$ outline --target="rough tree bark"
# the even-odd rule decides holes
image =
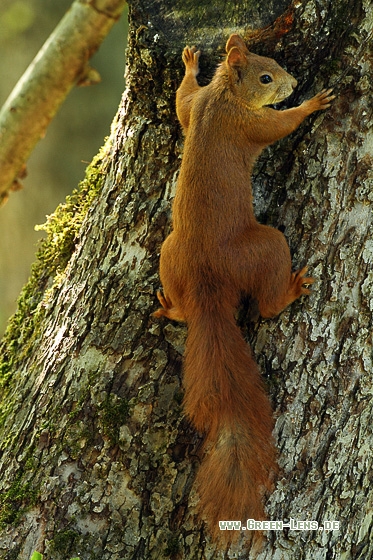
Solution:
[[[371,449],[373,444],[372,399],[372,258],[372,98],[373,66],[370,48],[373,8],[369,0],[307,0],[295,3],[283,18],[288,2],[210,2],[139,0],[131,2],[127,86],[108,142],[89,168],[81,189],[50,217],[46,226],[49,234],[2,343],[0,433],[0,558],[28,560],[34,549],[54,560],[62,560],[79,555],[81,559],[219,559],[228,558],[294,559],[365,559],[373,556],[372,530]],[[194,475],[200,459],[200,439],[182,415],[181,359],[186,330],[180,325],[154,320],[159,247],[170,226],[170,208],[182,151],[182,137],[174,113],[174,96],[182,71],[180,53],[185,43],[195,43],[203,49],[201,82],[210,78],[227,35],[234,29],[246,33],[250,24],[259,28],[277,20],[277,24],[262,34],[255,51],[273,57],[300,81],[292,104],[322,88],[334,86],[337,98],[329,112],[313,116],[293,135],[265,152],[257,166],[254,180],[257,218],[282,229],[290,242],[295,268],[307,262],[316,280],[311,298],[296,302],[277,319],[248,325],[249,340],[266,379],[277,419],[275,432],[282,471],[267,505],[269,519],[339,521],[339,531],[272,531],[260,556],[245,551],[245,538],[231,551],[217,550],[195,514]]]

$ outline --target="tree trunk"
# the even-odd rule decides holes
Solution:
[[[372,425],[372,362],[373,260],[371,122],[373,69],[370,49],[373,9],[368,0],[306,0],[287,10],[287,3],[264,0],[256,8],[247,2],[195,2],[140,0],[130,2],[130,28],[126,90],[108,140],[89,168],[80,189],[47,220],[48,234],[2,343],[0,426],[0,558],[28,560],[35,549],[54,560],[80,556],[81,560],[270,558],[277,559],[364,559],[373,557],[371,469]],[[182,76],[181,49],[187,42],[202,48],[201,84],[208,82],[228,34],[239,29],[248,38],[248,26],[261,27],[277,22],[252,40],[254,51],[274,58],[299,80],[292,105],[326,87],[334,87],[337,98],[329,111],[309,117],[297,132],[265,152],[258,163],[253,180],[258,221],[276,226],[285,232],[293,253],[294,269],[306,263],[316,280],[311,298],[297,301],[277,319],[248,324],[249,339],[268,386],[276,416],[276,436],[281,472],[267,506],[269,520],[338,521],[340,530],[270,530],[263,553],[247,552],[244,538],[228,552],[218,548],[194,512],[198,497],[192,483],[201,458],[201,439],[183,417],[181,362],[187,328],[151,317],[157,305],[159,246],[170,228],[170,209],[182,152],[182,135],[174,111],[174,94]]]

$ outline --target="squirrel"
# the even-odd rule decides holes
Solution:
[[[274,317],[303,294],[309,294],[313,279],[306,276],[307,267],[292,273],[290,250],[283,234],[276,229],[258,223],[254,216],[250,176],[255,161],[264,148],[294,131],[310,113],[328,108],[335,97],[331,89],[322,91],[297,107],[280,111],[269,107],[289,97],[298,82],[272,59],[252,54],[239,34],[231,34],[226,45],[226,58],[219,66],[210,84],[201,88],[197,81],[200,51],[193,47],[184,49],[182,57],[185,67],[185,75],[176,95],[176,112],[185,134],[185,144],[173,207],[173,230],[161,246],[160,275],[163,291],[157,293],[161,307],[153,315],[187,323],[188,331],[184,360],[184,410],[194,427],[205,435],[205,453],[196,478],[199,499],[199,513],[207,522],[213,538],[231,538],[233,531],[219,531],[219,520],[264,520],[263,492],[271,491],[277,470],[276,451],[272,436],[273,420],[271,407],[263,386],[259,370],[235,320],[235,312],[244,294],[256,301],[260,314],[264,318]]]

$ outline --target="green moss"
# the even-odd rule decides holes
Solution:
[[[31,482],[22,483],[23,473],[20,473],[16,478],[8,490],[0,495],[0,528],[5,528],[8,524],[16,525],[19,521],[21,517],[27,509],[36,503],[37,495],[37,491],[32,486]]]
[[[57,550],[62,553],[68,553],[70,549],[74,544],[75,541],[79,538],[79,534],[71,529],[66,531],[57,533],[54,537],[52,549]]]
[[[119,433],[120,427],[124,424],[128,417],[129,413],[129,404],[127,400],[121,399],[115,395],[108,394],[107,398],[101,406],[100,413],[100,418],[104,433],[109,439],[113,446],[119,443]]]
[[[69,457],[73,460],[77,460],[81,455],[84,448],[88,447],[92,444],[94,439],[94,435],[92,431],[84,422],[80,421],[80,422],[71,423],[66,429],[61,443],[61,447],[68,450]]]
[[[87,404],[90,398],[90,391],[89,386],[85,386],[83,389],[81,394],[75,404],[73,409],[68,415],[70,420],[73,421],[77,419],[82,413],[84,410],[85,405]],[[89,384],[91,381],[91,379],[89,379]]]
[[[78,187],[56,210],[39,229],[44,229],[47,233],[47,237],[41,243],[36,256],[36,260],[31,269],[30,277],[20,294],[16,313],[10,318],[0,349],[0,429],[13,406],[7,390],[10,380],[17,372],[18,366],[32,350],[40,334],[42,324],[45,311],[43,304],[47,291],[53,289],[64,272],[75,247],[80,229],[88,210],[102,188],[108,142],[87,168],[85,177]]]
[[[12,357],[18,349],[26,343],[30,334],[34,332],[36,323],[40,321],[42,310],[39,304],[51,282],[57,275],[63,273],[75,247],[79,231],[88,210],[96,196],[100,192],[103,180],[103,161],[99,154],[87,168],[85,177],[76,190],[66,198],[65,203],[59,205],[53,214],[49,215],[46,223],[41,226],[36,226],[36,230],[46,230],[47,238],[42,241],[36,256],[36,261],[32,267],[30,278],[20,294],[16,313],[10,320],[5,334],[3,343],[6,347],[8,360],[2,360],[0,367],[0,374],[4,378],[12,367]]]
[[[66,528],[65,530],[56,532],[51,540],[47,541],[46,558],[50,558],[54,560],[66,560],[70,558],[73,560],[79,560],[79,557],[71,558],[71,555],[76,553],[79,549],[80,556],[86,560],[97,560],[102,558],[102,555],[98,555],[95,551],[95,547],[97,544],[97,538],[89,534],[83,535],[72,529]]]
[[[61,273],[65,268],[69,260],[74,249],[77,236],[87,211],[93,200],[101,189],[103,175],[99,165],[97,168],[97,157],[87,169],[85,178],[80,184],[80,188],[73,191],[72,195],[68,196],[65,203],[58,206],[54,213],[48,217],[46,223],[35,227],[36,231],[44,230],[48,233],[47,242],[43,244],[42,251],[43,269],[47,271],[49,276],[56,273]]]
[[[59,557],[63,557],[67,558],[70,551],[75,548],[80,540],[80,534],[70,529],[56,533],[51,541],[49,541],[49,551],[54,554],[58,553]]]
[[[35,470],[37,467],[37,463],[34,457],[30,456],[30,457],[26,459],[25,464],[25,470],[30,471],[35,471]]]

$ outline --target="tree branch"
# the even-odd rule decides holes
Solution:
[[[76,83],[86,85],[97,81],[97,75],[88,67],[88,62],[123,11],[125,0],[75,0],[70,8],[34,59],[11,93],[0,112],[0,199],[6,198],[9,190],[17,190],[19,184],[18,179],[22,174],[25,163],[37,142],[45,135],[47,127],[71,89]]]

